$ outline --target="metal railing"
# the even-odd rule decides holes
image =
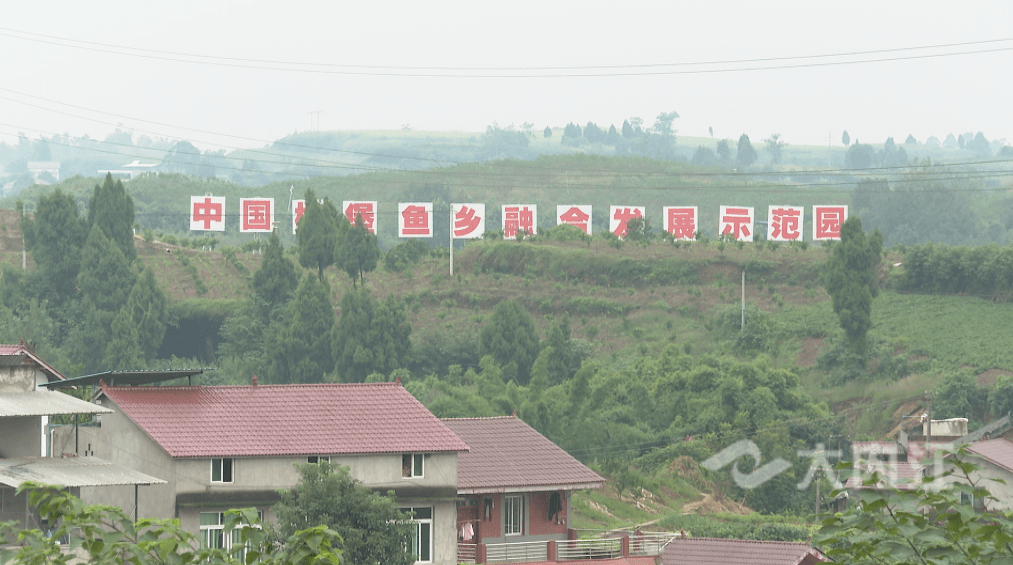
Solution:
[[[603,539],[567,540],[557,541],[556,550],[556,561],[599,559],[614,559],[622,557],[622,538],[607,538]]]
[[[664,532],[645,532],[639,533],[633,532],[628,534],[630,539],[629,544],[629,552],[631,556],[655,556],[660,555],[663,548],[673,539],[682,536],[678,533]]]
[[[458,548],[457,552],[458,554],[457,563],[475,563],[477,555],[477,544],[472,544],[459,542],[457,546]]]
[[[486,544],[486,563],[495,563],[526,562],[537,561],[546,561],[548,557],[548,545],[546,541],[539,541],[537,542],[529,542]]]

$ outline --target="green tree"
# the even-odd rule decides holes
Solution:
[[[813,537],[813,543],[837,561],[854,565],[961,564],[1004,564],[1013,562],[1013,523],[1008,514],[994,510],[990,506],[994,500],[983,485],[973,480],[977,466],[966,459],[966,452],[959,450],[953,458],[953,468],[943,480],[952,481],[946,489],[935,488],[929,483],[902,490],[861,489],[850,493],[847,511],[820,514],[820,529]],[[985,501],[982,511],[962,502],[964,498]],[[882,479],[877,473],[865,480],[865,484],[873,485]]]
[[[108,172],[103,184],[95,186],[93,197],[89,200],[88,219],[89,226],[99,225],[104,233],[120,250],[129,263],[133,262],[137,255],[134,243],[133,230],[135,218],[135,212],[133,200],[126,192],[122,181],[118,179],[114,180]]]
[[[988,391],[977,386],[976,378],[968,373],[955,373],[946,377],[941,385],[934,391],[933,400],[933,418],[939,419],[958,418],[977,419],[984,415],[984,411],[987,404]]]
[[[717,145],[715,151],[721,161],[726,163],[730,161],[731,155],[731,150],[727,140],[721,140]]]
[[[107,312],[118,312],[126,302],[135,283],[135,277],[128,260],[121,251],[105,234],[99,225],[94,224],[81,252],[81,266],[77,281],[83,297],[97,308]]]
[[[755,162],[758,156],[749,139],[748,135],[742,134],[739,139],[737,147],[736,162],[743,169],[748,168],[751,164]]]
[[[393,370],[405,367],[410,363],[412,347],[410,338],[411,326],[407,321],[404,305],[391,294],[381,303],[376,303],[364,288],[345,293],[340,304],[341,316],[333,332],[332,354],[340,375],[345,382],[361,382],[371,373],[389,374]]]
[[[334,366],[331,350],[331,334],[334,323],[334,311],[330,301],[328,284],[306,272],[296,291],[294,299],[287,304],[291,312],[276,324],[269,333],[270,343],[264,343],[268,361],[268,377],[272,383],[301,383],[322,382],[324,374],[331,372]]]
[[[125,307],[113,318],[111,326],[111,338],[105,349],[105,354],[102,360],[102,365],[108,370],[129,370],[145,368],[145,354],[140,345],[140,336],[137,328],[132,321],[129,308]]]
[[[339,246],[335,247],[335,261],[349,275],[353,282],[353,288],[356,288],[356,278],[364,284],[364,272],[371,272],[376,268],[379,258],[380,252],[376,235],[370,233],[365,229],[361,215],[357,215],[355,225],[350,227],[345,233]]]
[[[992,390],[988,392],[987,398],[992,415],[997,418],[1007,414],[1013,413],[1013,378],[1007,375],[1000,375],[997,380]]]
[[[81,263],[81,249],[89,231],[86,221],[80,217],[77,205],[72,196],[57,189],[52,193],[40,195],[33,219],[22,213],[20,220],[27,248],[39,269],[39,280],[53,289],[55,302],[62,303],[77,295],[77,279]]]
[[[552,137],[552,129],[548,126],[547,125],[543,131],[543,137],[548,139]]]
[[[550,328],[546,336],[546,345],[552,348],[552,353],[548,359],[548,373],[551,384],[558,384],[569,379],[580,365],[580,361],[575,353],[571,337],[570,319],[569,313],[565,312],[557,323]]]
[[[846,146],[846,147],[849,146],[850,142],[850,137],[846,129],[843,133],[842,138],[842,144]]]
[[[532,365],[541,348],[531,316],[521,304],[514,300],[505,300],[498,304],[480,334],[480,356],[491,355],[500,366],[505,367],[511,363],[516,363],[516,376],[519,384],[526,385],[529,379]]]
[[[272,311],[284,305],[291,297],[299,282],[294,266],[291,261],[284,254],[284,250],[277,233],[272,233],[264,250],[260,268],[253,274],[252,285],[255,295],[261,300],[266,303],[268,312]]]
[[[788,144],[781,139],[781,133],[776,133],[764,140],[768,152],[771,153],[772,161],[775,165],[781,163],[783,156],[783,148]]]
[[[343,217],[339,220],[337,212],[326,198],[324,204],[319,203],[312,189],[307,189],[305,194],[306,206],[297,228],[297,236],[299,244],[299,263],[306,268],[317,268],[319,280],[323,281],[323,270],[335,262],[335,249],[339,244],[341,233],[341,224],[348,225]]]
[[[0,523],[0,539],[17,539],[16,544],[5,546],[0,552],[0,562],[28,564],[63,564],[81,561],[98,565],[243,565],[250,562],[265,565],[338,565],[342,562],[342,541],[338,533],[323,526],[315,526],[295,532],[286,538],[275,539],[262,525],[254,508],[226,512],[224,528],[233,544],[231,548],[199,548],[199,540],[181,528],[178,520],[143,519],[133,522],[120,508],[98,505],[88,506],[63,489],[26,482],[19,487],[18,494],[27,491],[30,504],[39,509],[41,519],[53,527],[48,532],[37,529],[15,532],[11,523]],[[68,553],[61,540],[66,540],[75,551]]]
[[[136,332],[139,346],[143,353],[143,358],[150,362],[155,356],[162,343],[169,317],[168,303],[164,292],[159,288],[152,268],[147,266],[135,283],[123,308],[126,312],[127,319]],[[114,340],[116,331],[115,320],[113,326]]]
[[[677,130],[673,130],[673,122],[680,117],[677,112],[673,111],[667,113],[663,112],[659,114],[653,127],[654,132],[664,137],[671,137]]]
[[[864,355],[867,347],[866,335],[871,326],[872,301],[877,292],[876,269],[880,263],[882,248],[882,236],[878,230],[869,235],[864,233],[860,217],[852,216],[841,226],[841,241],[834,246],[825,271],[825,286],[832,299],[833,307],[847,336],[850,350],[855,354]]]
[[[416,526],[398,509],[393,492],[385,495],[370,490],[351,477],[347,467],[333,466],[323,460],[318,464],[299,465],[300,481],[294,489],[281,493],[281,500],[274,508],[282,537],[287,537],[307,528],[322,525],[336,532],[344,542],[339,546],[343,551],[342,562],[351,565],[409,565],[422,558],[404,550],[411,547]]]

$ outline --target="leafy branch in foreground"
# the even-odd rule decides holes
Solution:
[[[814,536],[813,543],[839,562],[859,565],[872,564],[1013,564],[1013,522],[1008,515],[990,509],[988,505],[996,501],[975,477],[979,466],[966,460],[967,452],[962,448],[950,455],[951,469],[939,477],[926,477],[915,489],[860,490],[853,494],[848,510],[842,513],[821,513],[821,528]],[[880,473],[873,473],[863,483],[866,487],[882,484]],[[963,498],[984,502],[982,506],[961,503]]]
[[[271,542],[267,531],[260,526],[256,509],[231,510],[225,514],[224,532],[232,532],[232,545],[229,549],[201,547],[194,535],[181,529],[177,520],[141,519],[134,523],[119,508],[99,505],[85,505],[76,497],[56,487],[26,483],[18,489],[19,493],[30,490],[30,504],[38,508],[40,517],[52,527],[45,532],[38,529],[17,531],[14,523],[0,523],[0,539],[9,539],[16,532],[16,545],[0,550],[0,563],[14,562],[22,565],[67,564],[80,562],[82,558],[92,564],[175,565],[205,564],[220,565],[338,565],[341,560],[341,538],[336,532],[321,525],[296,532],[279,544]]]

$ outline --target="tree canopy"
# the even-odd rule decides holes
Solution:
[[[103,184],[95,186],[93,196],[89,201],[88,214],[88,226],[99,226],[105,234],[120,250],[129,263],[133,262],[137,256],[133,235],[135,212],[133,200],[127,193],[120,179],[114,180],[108,172]]]
[[[825,272],[825,286],[832,299],[833,307],[847,336],[850,350],[856,354],[864,354],[867,345],[866,335],[872,324],[871,319],[872,301],[877,292],[876,269],[880,263],[882,248],[882,236],[878,231],[868,235],[863,231],[861,219],[853,215],[841,226],[841,241],[834,246]]]
[[[739,139],[737,147],[736,163],[743,168],[747,168],[755,162],[758,156],[750,141],[748,135],[742,134]]]
[[[297,230],[299,261],[304,268],[317,268],[319,280],[323,281],[323,269],[335,263],[335,250],[340,244],[342,236],[349,223],[344,217],[340,216],[329,199],[325,197],[323,203],[318,202],[312,189],[307,189],[305,196],[305,210],[299,222]]]
[[[364,273],[373,271],[376,267],[379,260],[380,252],[376,235],[368,232],[364,226],[362,216],[358,215],[354,226],[350,226],[345,232],[340,245],[335,248],[335,259],[337,264],[344,269],[353,281],[353,289],[357,279],[364,284]]]
[[[347,467],[333,466],[326,461],[299,465],[300,481],[294,489],[281,493],[281,500],[274,508],[278,522],[278,527],[282,540],[308,528],[323,526],[337,533],[343,542],[338,546],[342,551],[342,562],[351,565],[412,565],[417,557],[404,550],[411,545],[414,526],[398,508],[393,494],[385,495],[370,490],[351,477]]]
[[[531,316],[523,306],[515,300],[506,300],[498,303],[491,317],[482,329],[480,336],[480,355],[491,355],[502,367],[513,365],[518,383],[523,385],[528,382],[532,365],[541,348]]]

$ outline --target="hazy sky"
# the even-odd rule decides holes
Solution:
[[[604,127],[638,115],[649,125],[660,112],[677,111],[681,117],[674,125],[682,135],[734,138],[745,132],[755,141],[778,131],[792,144],[840,142],[842,129],[861,141],[881,143],[890,135],[900,144],[910,132],[921,142],[931,135],[981,131],[990,139],[1013,139],[1013,2],[996,2],[628,2],[343,2],[255,1],[89,2],[22,2],[4,8],[0,24],[0,141],[15,142],[16,132],[104,136],[120,124],[138,134],[189,139],[199,146],[251,147],[311,127],[311,111],[319,110],[319,129],[394,129],[480,131],[495,120],[502,126],[530,122],[537,128],[593,121]]]

